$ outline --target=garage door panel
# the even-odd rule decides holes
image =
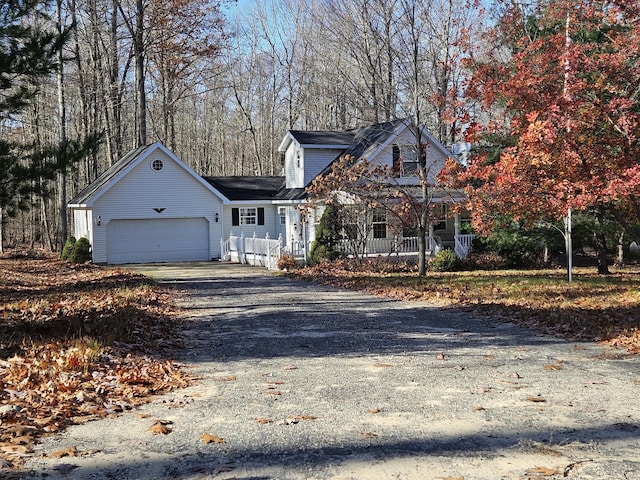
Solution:
[[[182,261],[202,261],[209,260],[209,224],[205,218],[182,218],[180,219],[166,219],[112,220],[108,225],[108,263],[114,264],[125,263],[140,263]]]

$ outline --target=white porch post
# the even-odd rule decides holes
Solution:
[[[460,218],[459,214],[456,213],[454,217],[454,239],[457,240],[457,239],[460,234]]]

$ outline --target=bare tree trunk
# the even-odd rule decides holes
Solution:
[[[1,207],[0,208],[0,254],[4,254],[4,224],[3,211]]]
[[[135,67],[136,79],[137,103],[138,128],[137,147],[146,145],[147,139],[146,106],[145,73],[144,69],[145,65],[144,38],[144,5],[143,0],[136,0],[136,28],[133,36],[134,44]]]
[[[58,53],[57,89],[58,105],[59,141],[63,156],[67,144],[66,117],[66,110],[64,90],[64,61],[62,48]],[[60,225],[59,234],[56,244],[61,250],[68,235],[66,199],[67,195],[67,178],[66,171],[64,170],[59,173],[59,191],[60,195],[59,214],[59,221]],[[56,0],[57,20],[57,26],[58,34],[62,35],[63,30],[62,21],[62,0]]]

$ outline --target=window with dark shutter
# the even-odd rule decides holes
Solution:
[[[232,226],[239,226],[239,209],[237,208],[232,208]]]
[[[265,223],[264,208],[260,207],[258,209],[258,225],[264,225]]]
[[[394,177],[400,177],[401,173],[401,166],[402,168],[401,162],[400,149],[398,145],[393,145],[392,150],[393,161],[392,166],[393,173]]]

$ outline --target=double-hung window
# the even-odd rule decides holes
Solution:
[[[240,225],[257,225],[257,209],[254,207],[248,207],[246,208],[239,208],[239,221]]]
[[[232,226],[241,226],[264,225],[264,208],[260,207],[239,207],[237,208],[232,208]]]
[[[418,174],[419,166],[418,148],[414,145],[393,145],[393,168],[397,176],[407,177],[408,176],[414,176]]]
[[[372,222],[373,238],[387,238],[387,222],[386,213],[384,209],[376,209],[373,211]]]

